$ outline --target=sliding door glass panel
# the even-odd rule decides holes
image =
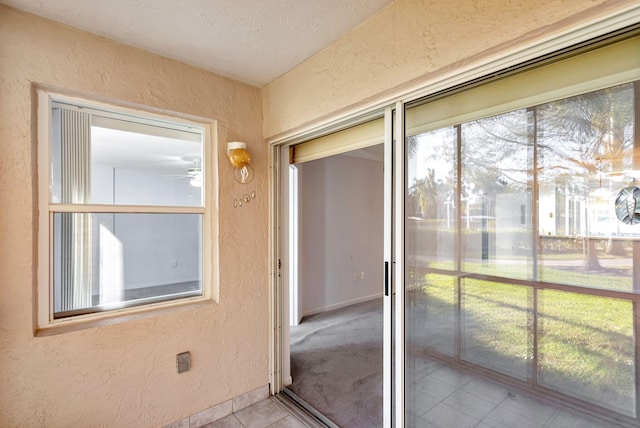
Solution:
[[[630,301],[558,291],[544,290],[539,292],[539,378],[539,382],[543,385],[563,393],[577,397],[631,416],[635,416],[635,344],[633,330],[633,307]]]
[[[631,83],[552,102],[537,107],[537,128],[539,179],[539,221],[541,254],[540,277],[543,281],[627,291],[634,289],[632,284],[634,240],[640,238],[639,226],[622,223],[616,216],[615,203],[618,193],[625,187],[634,186],[640,175],[640,165],[634,157],[634,89]]]
[[[455,269],[455,247],[457,180],[456,132],[454,126],[409,136],[407,140],[407,163],[406,220],[406,244],[407,264],[414,266],[451,270]]]
[[[629,81],[638,77],[637,37],[550,64],[440,96],[415,101],[405,112],[405,260],[406,397],[408,426],[427,426],[430,410],[442,400],[429,384],[430,375],[448,364],[479,368],[485,372],[579,404],[600,406],[618,414],[637,418],[637,309],[640,284],[637,263],[640,253],[640,148],[637,107],[640,103],[640,81]]]
[[[409,427],[424,426],[425,421],[420,417],[444,397],[445,390],[434,384],[432,374],[442,366],[434,359],[439,355],[455,357],[456,345],[457,277],[434,273],[434,271],[453,271],[457,269],[456,252],[456,233],[458,221],[457,169],[458,159],[456,126],[422,132],[419,128],[407,129],[406,145],[405,234],[405,373],[405,425]],[[415,112],[408,110],[406,114],[410,116]]]
[[[461,180],[461,200],[463,243],[463,271],[523,279],[529,279],[532,274],[532,205],[531,176],[533,168],[533,146],[528,124],[531,114],[524,109],[469,122],[461,126],[462,167]]]
[[[452,276],[429,273],[412,272],[407,280],[408,284],[406,291],[407,306],[408,308],[405,314],[407,341],[410,347],[417,353],[425,353],[434,352],[452,356],[455,355],[455,332],[456,288],[457,278]]]
[[[419,417],[452,392],[452,388],[439,376],[450,374],[436,358],[443,355],[450,357],[455,356],[456,330],[456,302],[457,278],[453,276],[428,273],[418,274],[414,272],[407,279],[405,319],[405,371],[406,385],[405,402],[406,426],[417,427],[424,426],[425,422]]]
[[[468,361],[523,380],[528,377],[529,362],[532,354],[529,342],[529,327],[532,317],[529,309],[530,291],[528,287],[471,279],[463,279],[462,284],[462,358]]]

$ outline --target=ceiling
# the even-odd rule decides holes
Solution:
[[[130,0],[0,0],[4,4],[130,45],[196,66],[255,86],[262,87],[310,57],[374,14],[394,0]]]

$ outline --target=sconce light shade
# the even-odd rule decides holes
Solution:
[[[250,156],[249,152],[246,148],[246,143],[242,142],[229,142],[227,151],[228,153],[229,160],[232,166],[237,169],[240,169],[250,164]]]
[[[250,164],[250,154],[246,147],[246,143],[242,142],[229,142],[227,148],[228,157],[231,164],[234,168],[234,177],[240,184],[246,184],[252,181],[254,175],[253,170]]]

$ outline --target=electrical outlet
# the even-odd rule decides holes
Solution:
[[[354,271],[352,277],[353,281],[356,281],[357,279],[357,273],[355,272]]]
[[[190,370],[191,361],[190,356],[190,352],[186,352],[180,353],[176,355],[177,372],[180,373],[186,372],[186,371]]]
[[[361,272],[360,273],[360,279],[363,280],[365,279],[365,272],[363,271]]]

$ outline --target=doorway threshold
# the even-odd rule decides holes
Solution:
[[[289,388],[285,387],[282,392],[274,397],[277,400],[288,410],[311,428],[341,428],[334,423],[321,413],[293,392]]]

